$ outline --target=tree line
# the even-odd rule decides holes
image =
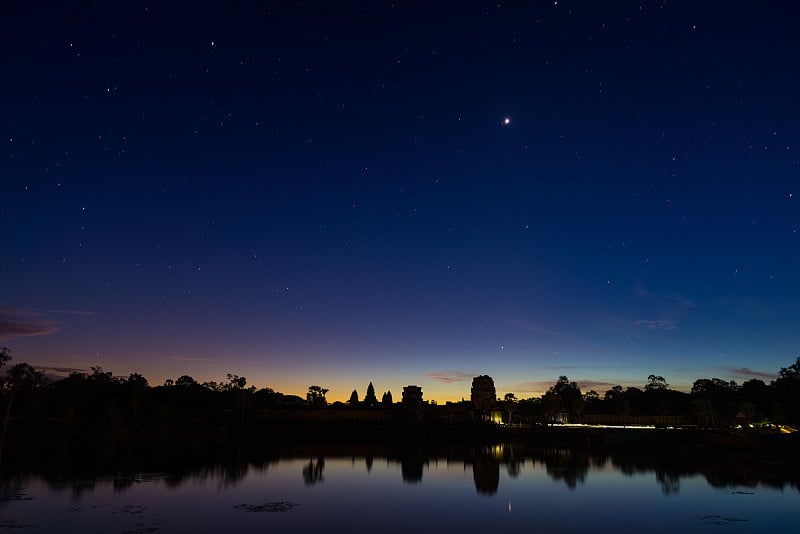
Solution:
[[[496,405],[504,411],[506,421],[527,417],[536,417],[548,421],[556,420],[560,413],[566,419],[579,422],[584,415],[611,415],[623,418],[639,416],[684,416],[699,426],[730,426],[743,423],[757,425],[789,425],[800,426],[800,356],[794,363],[780,369],[777,378],[769,383],[753,378],[740,384],[735,381],[716,378],[696,379],[689,393],[671,389],[665,378],[658,375],[649,375],[643,388],[615,386],[601,394],[593,390],[583,392],[577,383],[562,375],[541,397],[518,400],[510,392]]]
[[[199,382],[189,375],[167,380],[161,386],[151,386],[146,378],[137,372],[125,377],[117,377],[100,367],[91,367],[89,372],[73,372],[63,379],[48,382],[43,373],[26,363],[10,365],[11,357],[8,349],[2,348],[0,352],[0,383],[4,408],[3,435],[10,419],[45,422],[70,427],[166,425],[177,426],[202,423],[209,424],[223,424],[243,422],[252,410],[262,408],[292,408],[308,406],[310,401],[294,395],[286,395],[267,387],[259,389],[249,386],[245,377],[229,373],[223,381]],[[319,388],[323,399],[326,391]]]
[[[0,451],[10,421],[44,423],[68,428],[170,426],[243,424],[260,410],[318,409],[328,406],[327,389],[318,385],[310,385],[306,397],[284,394],[267,387],[258,389],[248,385],[245,377],[229,373],[223,381],[198,382],[188,374],[153,387],[142,374],[133,373],[126,377],[117,377],[99,367],[92,367],[90,372],[74,372],[61,380],[47,381],[43,373],[26,363],[11,364],[11,354],[3,347],[0,351],[0,385],[3,419]],[[494,408],[503,411],[505,421],[519,421],[528,418],[553,422],[560,413],[571,421],[580,421],[585,414],[628,416],[672,415],[690,417],[699,426],[729,426],[743,416],[752,424],[787,424],[800,426],[800,356],[794,363],[780,370],[777,378],[768,384],[761,380],[751,379],[741,384],[716,378],[697,379],[688,393],[671,389],[663,377],[651,374],[642,388],[615,386],[602,394],[592,390],[583,392],[577,383],[562,375],[540,398],[517,399],[511,392],[498,400]],[[334,403],[333,409],[388,409],[395,405],[390,390],[378,400],[371,382],[362,401],[355,389],[348,403]]]

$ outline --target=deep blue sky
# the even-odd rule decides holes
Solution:
[[[142,4],[123,9],[108,3],[76,7],[23,3],[6,8],[2,24],[0,235],[0,340],[17,360],[41,366],[83,369],[96,364],[123,376],[138,370],[155,383],[184,374],[220,381],[228,371],[247,376],[250,383],[300,395],[312,383],[329,387],[331,399],[345,399],[372,379],[378,392],[420,383],[429,399],[468,397],[471,376],[492,374],[498,391],[537,396],[562,373],[601,393],[616,383],[641,386],[652,372],[685,389],[697,378],[768,379],[800,354],[800,69],[800,8],[790,2],[556,2],[523,3],[272,3],[261,5]]]

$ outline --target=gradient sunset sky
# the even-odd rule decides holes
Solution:
[[[550,2],[261,2],[249,4],[105,3],[81,7],[17,2],[3,7],[0,166],[0,342],[14,358],[59,373],[99,365],[119,376],[139,371],[154,385],[186,373],[198,380],[223,380],[227,372],[246,376],[249,384],[303,396],[311,383],[330,388],[329,400],[346,400],[355,387],[363,397],[368,381],[399,400],[403,385],[422,385],[425,399],[460,400],[476,374],[492,375],[499,395],[538,396],[562,374],[601,394],[615,384],[642,386],[651,372],[686,391],[696,378],[771,379],[800,353],[800,5],[792,2]]]

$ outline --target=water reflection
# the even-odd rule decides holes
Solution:
[[[680,478],[677,474],[669,472],[661,468],[657,468],[655,472],[656,474],[656,479],[660,485],[664,495],[676,494],[679,493],[680,487]]]
[[[423,472],[426,461],[421,455],[414,454],[401,458],[401,466],[402,480],[407,483],[414,484],[422,481]]]
[[[683,480],[701,475],[711,487],[722,488],[762,486],[800,491],[800,468],[796,462],[761,461],[751,456],[668,456],[643,453],[602,452],[560,447],[528,448],[518,445],[494,444],[461,449],[429,450],[416,447],[389,452],[379,449],[373,454],[359,450],[357,454],[310,455],[301,465],[303,484],[313,486],[325,482],[326,458],[350,457],[352,469],[372,474],[375,456],[386,459],[387,465],[399,464],[399,479],[408,484],[421,484],[432,460],[446,459],[448,465],[462,466],[465,473],[471,471],[475,492],[483,496],[495,496],[503,484],[518,479],[524,472],[544,472],[549,479],[573,492],[586,483],[593,473],[614,472],[626,477],[648,476],[657,483],[663,495],[676,495],[681,492]],[[71,464],[68,471],[32,467],[16,473],[3,473],[0,477],[0,503],[14,499],[27,477],[33,475],[40,477],[54,493],[67,492],[73,501],[95,491],[98,481],[109,481],[114,492],[122,494],[141,484],[158,482],[177,490],[189,482],[193,484],[214,484],[219,490],[236,487],[252,474],[265,473],[270,467],[294,456],[290,454],[248,452],[238,451],[237,455],[221,454],[215,462],[202,458],[194,465],[185,463],[172,470],[151,471],[139,470],[132,473],[124,467],[103,472],[81,470],[80,465]],[[147,468],[148,462],[144,458],[140,465]]]
[[[553,448],[545,450],[544,457],[544,461],[548,475],[555,481],[562,481],[570,490],[574,490],[578,485],[584,483],[590,467],[589,457],[585,452],[566,449]]]
[[[494,458],[481,456],[476,456],[473,460],[472,466],[473,470],[473,477],[476,491],[480,494],[487,495],[494,495],[498,490],[500,478],[500,464]]]
[[[323,472],[325,465],[325,458],[319,457],[316,462],[312,459],[303,468],[302,475],[303,473],[303,479],[306,485],[312,485],[320,483],[324,481]]]
[[[691,531],[710,526],[741,524],[758,531],[777,531],[795,519],[800,476],[794,463],[761,462],[752,457],[715,455],[702,457],[629,453],[625,454],[560,447],[533,447],[499,444],[454,448],[409,447],[396,449],[357,447],[298,454],[239,450],[235,455],[223,450],[216,461],[168,471],[161,463],[141,460],[142,469],[132,473],[122,468],[103,472],[71,463],[69,473],[83,472],[74,478],[58,470],[33,469],[0,475],[0,528],[39,527],[39,531],[153,532],[157,530],[217,532],[233,525],[242,530],[301,532],[325,530],[360,531],[367,522],[384,532],[426,531],[445,520],[452,531],[485,531],[491,528],[528,529],[533,524],[552,531],[577,531],[619,524],[622,505],[628,526],[647,525],[649,530]],[[579,503],[581,514],[571,513]]]

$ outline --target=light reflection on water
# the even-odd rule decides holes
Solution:
[[[293,458],[200,469],[184,475],[149,473],[84,480],[55,480],[36,475],[3,478],[0,506],[0,528],[31,527],[31,531],[58,532],[217,532],[233,528],[289,532],[336,531],[425,532],[433,530],[472,532],[504,529],[574,531],[607,527],[617,530],[690,531],[721,527],[761,531],[792,527],[799,520],[800,496],[795,485],[744,479],[738,483],[698,473],[676,474],[675,470],[590,456],[565,449],[551,449],[542,457],[512,457],[499,445],[464,458],[408,456],[401,459],[365,456]]]

